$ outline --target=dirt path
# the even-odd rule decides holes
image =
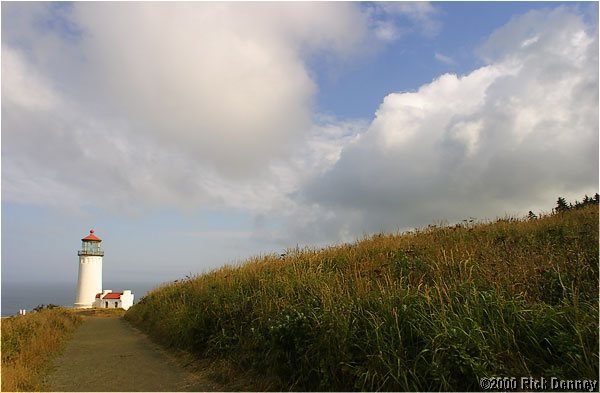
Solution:
[[[49,391],[207,391],[221,390],[210,382],[188,371],[177,363],[176,359],[152,342],[143,334],[129,325],[124,319],[115,317],[97,318],[86,318],[61,355],[55,359],[53,369],[45,380],[45,385]]]

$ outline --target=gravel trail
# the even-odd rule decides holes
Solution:
[[[127,323],[124,319],[116,317],[86,318],[64,350],[53,362],[53,368],[45,379],[45,387],[51,391],[211,391],[219,390],[219,387],[182,367],[175,358],[148,339],[145,335]]]

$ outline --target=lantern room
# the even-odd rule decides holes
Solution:
[[[100,244],[102,240],[94,234],[94,230],[92,228],[89,235],[81,239],[82,241],[82,248],[78,252],[78,256],[103,256],[105,251],[102,251]]]

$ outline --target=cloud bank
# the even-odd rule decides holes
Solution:
[[[322,53],[341,58],[356,56],[366,40],[371,39],[366,13],[350,4],[272,4],[128,3],[77,3],[70,5],[38,4],[3,4],[2,85],[4,199],[22,202],[75,206],[87,203],[104,204],[111,208],[130,205],[179,204],[195,206],[211,203],[237,204],[236,200],[257,201],[271,199],[259,186],[272,181],[271,162],[287,158],[312,127],[312,101],[317,89],[305,64],[306,58]]]
[[[310,180],[302,190],[303,207],[310,206],[311,222],[292,225],[300,236],[317,238],[333,231],[339,239],[349,240],[360,233],[419,226],[445,219],[454,221],[469,217],[486,218],[548,206],[560,195],[580,198],[583,194],[596,192],[598,184],[598,35],[596,26],[586,26],[580,16],[565,8],[545,11],[533,11],[514,19],[490,36],[481,49],[481,56],[488,64],[464,76],[446,74],[412,92],[393,93],[385,97],[367,131],[343,149],[339,160],[326,173]]]
[[[306,64],[317,56],[342,62],[374,52],[366,48],[379,46],[371,11],[351,3],[239,4],[196,3],[11,3],[3,4],[2,86],[4,201],[71,206],[91,204],[113,209],[167,205],[193,207],[218,205],[260,209],[279,207],[291,187],[289,179],[279,179],[282,166],[314,143],[313,101],[318,89]],[[319,166],[320,158],[309,166]]]
[[[44,3],[3,3],[2,82],[2,201],[75,208],[88,206],[123,211],[173,205],[184,209],[224,207],[252,212],[258,218],[257,237],[270,237],[287,244],[349,240],[363,233],[424,225],[440,219],[456,220],[548,206],[558,195],[579,197],[598,189],[598,26],[588,25],[574,9],[562,7],[523,14],[492,34],[478,51],[484,66],[465,75],[444,74],[413,92],[396,92],[385,97],[372,120],[347,120],[314,113],[313,100],[319,89],[307,65],[315,56],[347,61],[412,31],[431,37],[441,31],[431,4],[359,6],[349,3],[240,4],[222,3],[80,3],[69,5]],[[278,234],[265,231],[264,216],[283,223]]]

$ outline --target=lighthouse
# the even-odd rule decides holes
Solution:
[[[82,239],[82,248],[78,251],[79,261],[79,271],[76,298],[74,305],[75,308],[89,308],[93,307],[95,300],[97,294],[102,292],[102,260],[104,253],[101,248],[100,243],[103,241],[95,235],[93,228],[88,235]]]

